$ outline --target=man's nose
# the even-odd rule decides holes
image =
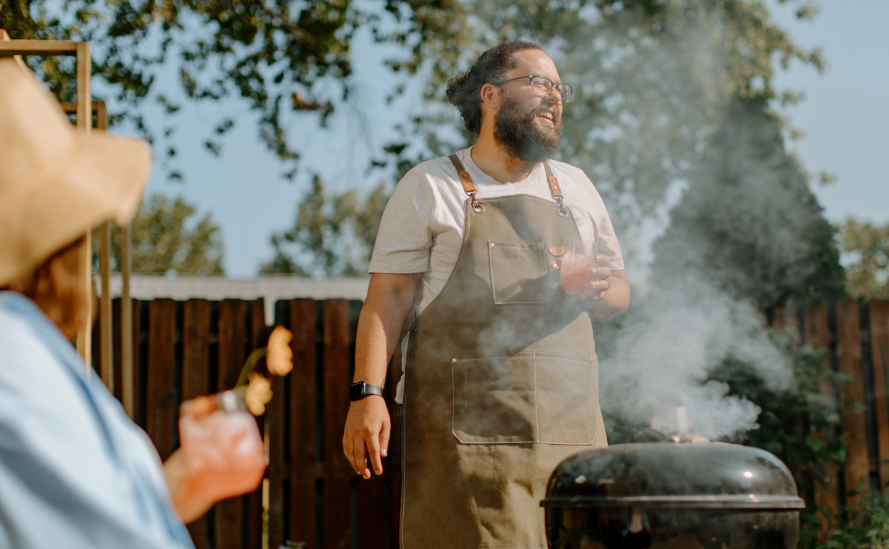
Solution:
[[[554,104],[562,104],[562,98],[561,94],[554,85],[551,88],[549,94],[544,96],[546,100]]]

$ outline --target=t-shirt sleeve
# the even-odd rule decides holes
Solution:
[[[375,243],[369,268],[369,273],[421,273],[427,271],[429,262],[429,255],[433,240],[432,224],[434,199],[429,181],[419,172],[411,171],[399,182],[384,211]]]
[[[606,255],[609,259],[608,268],[613,271],[621,271],[625,269],[624,262],[621,250],[614,227],[603,200],[595,186],[584,173],[582,177],[588,182],[588,187],[594,207],[593,220],[595,224],[596,238],[598,253]]]
[[[603,204],[602,213],[597,221],[597,245],[599,253],[604,254],[609,258],[608,268],[612,271],[621,271],[625,269],[622,253],[610,217],[605,209]]]

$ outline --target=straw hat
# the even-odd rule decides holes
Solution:
[[[145,143],[137,139],[113,137],[103,132],[86,133],[75,130],[52,95],[43,89],[32,75],[22,70],[12,58],[0,58],[0,287],[36,267],[53,253],[100,223],[113,217],[120,225],[128,224],[138,208],[150,170],[151,154]]]

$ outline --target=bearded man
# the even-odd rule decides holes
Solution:
[[[355,373],[343,442],[344,451],[358,475],[382,474],[382,459],[389,450],[390,422],[381,387],[406,315],[414,307],[414,319],[402,346],[404,357],[396,401],[401,404],[402,505],[401,546],[406,549],[448,548],[453,549],[499,548],[540,549],[546,547],[541,501],[549,474],[562,459],[583,449],[608,445],[598,401],[597,365],[591,320],[606,321],[626,310],[630,297],[619,246],[601,196],[581,169],[550,159],[560,150],[563,104],[570,100],[573,88],[561,82],[556,66],[537,44],[508,41],[485,52],[468,71],[449,80],[446,96],[459,109],[467,130],[479,134],[476,144],[453,155],[418,164],[400,181],[384,212],[370,265],[371,281],[358,326]],[[582,283],[566,293],[560,284],[560,264],[572,241],[592,241],[598,252],[581,273]]]

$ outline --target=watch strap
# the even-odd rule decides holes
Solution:
[[[355,382],[350,388],[350,400],[354,401],[356,400],[360,400],[370,395],[375,395],[383,397],[383,391],[381,387],[363,382]]]

